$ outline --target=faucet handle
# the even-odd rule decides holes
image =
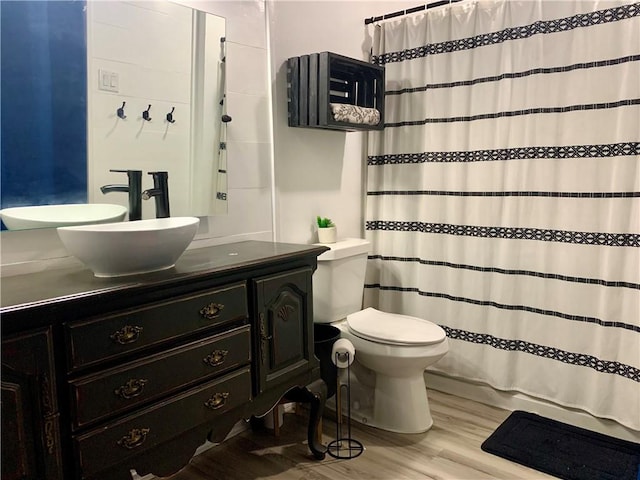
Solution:
[[[168,177],[168,171],[154,171],[147,173],[153,176],[154,188],[150,190],[145,190],[142,194],[143,199],[147,200],[153,196],[155,197],[156,207],[156,218],[165,218],[170,216],[169,204]]]
[[[164,184],[168,181],[168,171],[154,171],[150,172],[146,172],[153,177],[154,185],[157,188]]]
[[[118,173],[142,173],[142,171],[140,170],[133,170],[115,169],[111,169],[108,171]]]
[[[132,170],[114,169],[110,169],[110,172],[119,173],[126,173],[128,177],[130,185],[132,183],[137,185],[141,185],[142,177],[142,170]],[[139,191],[141,187],[138,186],[137,188]]]

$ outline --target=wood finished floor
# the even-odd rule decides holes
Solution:
[[[555,478],[484,452],[480,448],[481,443],[509,416],[510,412],[439,392],[430,390],[429,395],[434,424],[431,430],[423,434],[394,434],[352,422],[352,437],[365,445],[365,451],[357,458],[346,460],[335,459],[329,456],[323,461],[317,461],[312,458],[306,444],[306,411],[301,415],[285,414],[280,437],[276,439],[269,430],[257,432],[246,431],[192,459],[188,466],[169,478],[173,480],[241,480],[267,479],[274,480],[335,480],[339,479],[368,480],[436,479],[441,480],[516,479],[550,479]],[[325,419],[323,441],[325,445],[334,438],[335,424],[331,419]]]

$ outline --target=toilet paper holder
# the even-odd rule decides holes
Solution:
[[[327,446],[327,453],[334,458],[343,459],[349,459],[358,457],[364,450],[362,443],[356,440],[351,437],[351,429],[350,366],[355,356],[353,345],[347,339],[348,345],[343,346],[334,344],[333,352],[333,363],[340,368],[346,368],[346,372],[347,384],[341,384],[338,376],[338,383],[336,393],[336,439],[330,442]],[[346,402],[347,408],[346,417],[347,427],[346,436],[343,435],[342,406],[342,400],[343,390],[346,395]]]

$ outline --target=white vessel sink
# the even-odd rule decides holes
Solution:
[[[193,239],[198,229],[199,221],[198,217],[172,217],[166,218],[93,225],[66,227],[59,227],[57,231],[64,245],[69,252],[88,266],[97,277],[114,277],[145,273],[171,268]]]
[[[123,220],[127,212],[127,207],[113,204],[61,204],[59,205],[50,205],[15,207],[7,208],[0,210],[0,216],[6,227],[10,230],[17,230],[90,224],[119,222]]]

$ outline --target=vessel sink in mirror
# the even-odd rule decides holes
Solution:
[[[74,226],[92,224],[111,223],[124,221],[128,209],[120,205],[110,204],[69,204],[67,205],[50,205],[15,207],[0,210],[0,217],[5,225],[10,230],[20,230],[40,228],[48,228],[64,226]]]
[[[121,193],[102,193],[101,186],[126,183],[126,178],[112,170],[142,170],[142,191],[154,188],[153,179],[147,172],[167,171],[171,212],[175,216],[206,216],[226,213],[226,151],[218,148],[227,132],[221,116],[225,114],[226,26],[224,18],[168,0],[128,1],[79,0],[75,1],[40,1],[0,2],[1,43],[12,47],[3,50],[1,57],[1,104],[3,115],[0,135],[2,139],[0,208],[33,205],[90,203],[113,203],[128,207],[128,195]],[[142,219],[156,217],[154,201],[142,201]],[[217,2],[202,2],[205,8],[215,11]]]
[[[60,227],[56,230],[67,251],[88,266],[96,277],[117,277],[152,272],[172,268],[178,259],[182,255],[193,239],[198,229],[199,221],[198,217],[172,217],[168,218],[153,219],[106,224],[68,227]]]

